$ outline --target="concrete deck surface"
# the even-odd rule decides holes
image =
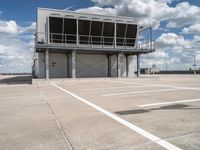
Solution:
[[[23,77],[13,76],[10,78],[1,77],[0,82],[0,149],[5,150],[58,150],[69,150],[73,149],[78,150],[108,149],[131,150],[159,150],[166,149],[161,145],[132,130],[128,127],[81,101],[76,96],[77,96],[111,113],[115,116],[119,117],[157,137],[171,144],[180,149],[189,150],[199,150],[200,144],[200,76],[188,75],[158,75],[156,76],[147,76],[137,79],[92,79],[70,80],[55,79],[47,81],[43,80],[34,80],[35,84],[31,84],[31,78],[27,76]],[[71,95],[54,86],[55,85],[75,95]]]

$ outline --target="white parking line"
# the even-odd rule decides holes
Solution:
[[[173,91],[186,90],[184,89],[163,89],[159,90],[152,90],[140,91],[130,92],[116,93],[103,94],[100,96],[117,96],[122,95],[133,94],[148,93],[153,93],[162,92]]]
[[[141,105],[137,106],[140,107],[144,107],[155,106],[159,106],[173,104],[182,103],[186,103],[200,101],[200,99],[192,99],[190,100],[182,100],[170,102],[154,103]]]
[[[164,140],[148,132],[125,120],[117,116],[102,108],[94,104],[83,98],[82,98],[75,94],[67,90],[60,87],[53,83],[51,83],[53,86],[74,97],[80,101],[86,104],[102,113],[118,122],[134,131],[147,138],[153,142],[158,144],[164,148],[168,150],[181,150],[180,148],[176,147],[177,146],[171,144]]]
[[[123,81],[119,81],[115,80],[117,81],[108,81],[106,82],[117,83],[129,84],[134,85],[144,85],[145,87],[145,84],[139,83],[127,82]]]
[[[86,89],[82,89],[82,91],[89,91],[102,90],[107,90],[112,89],[110,90],[115,89],[119,89],[130,88],[141,87],[145,87],[141,85],[137,85],[135,86],[129,86],[115,87],[110,87],[106,88],[108,87],[100,88],[94,88]]]
[[[165,87],[172,88],[182,89],[195,90],[200,90],[200,88],[190,87],[181,86],[169,85],[157,84],[153,84],[139,83],[134,83],[123,81],[107,81],[109,82],[113,82],[127,84],[129,85],[130,84],[138,85],[151,86]]]

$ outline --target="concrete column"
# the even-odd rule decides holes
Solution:
[[[45,54],[45,63],[46,67],[45,65],[46,71],[46,79],[49,79],[49,51],[50,50],[46,49]]]
[[[128,77],[129,71],[129,62],[127,54],[125,57],[126,59],[126,77]]]
[[[69,54],[67,54],[67,77],[70,78],[71,78],[71,53]]]
[[[137,54],[137,77],[141,76],[140,75],[140,54]]]
[[[111,59],[110,55],[107,55],[108,67],[107,65],[108,69],[108,75],[106,76],[111,77]]]
[[[127,73],[128,75],[126,76],[130,77],[134,77],[135,68],[136,60],[134,55],[129,55],[127,58],[127,69],[128,69]]]
[[[121,77],[121,54],[117,54],[117,76],[120,77]]]
[[[72,74],[72,78],[76,78],[76,70],[75,63],[76,51],[74,50],[73,52],[72,50],[71,61]]]

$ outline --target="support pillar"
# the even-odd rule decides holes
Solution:
[[[72,78],[76,78],[76,70],[75,63],[76,51],[75,50],[73,51],[72,52],[71,58],[72,56],[71,61],[72,75]]]
[[[68,66],[68,78],[76,78],[76,72],[75,63],[76,51],[74,50],[67,55],[68,64],[67,62]]]
[[[107,55],[108,67],[108,75],[106,76],[111,77],[111,59],[110,55]]]
[[[70,78],[71,78],[71,53],[69,54],[67,54],[67,77]]]
[[[117,76],[120,77],[121,77],[121,54],[117,54]]]
[[[49,49],[46,49],[45,54],[45,66],[46,72],[45,70],[46,75],[46,79],[49,79]]]
[[[140,54],[137,54],[137,77],[141,76],[140,75]]]
[[[126,57],[126,77],[128,77],[129,71],[129,62],[127,54],[125,57]]]

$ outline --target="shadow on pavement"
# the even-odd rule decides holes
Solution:
[[[152,111],[161,110],[177,109],[185,109],[183,110],[188,109],[200,109],[200,108],[187,108],[191,106],[183,104],[174,104],[176,105],[171,105],[163,106],[158,108],[146,109],[138,109],[130,110],[120,111],[114,112],[120,115],[124,115],[135,114],[147,113]]]
[[[6,84],[10,85],[17,84],[32,84],[32,76],[26,76],[28,75],[24,76],[13,76],[15,77],[11,76],[13,77],[8,77],[0,79],[0,84]]]

